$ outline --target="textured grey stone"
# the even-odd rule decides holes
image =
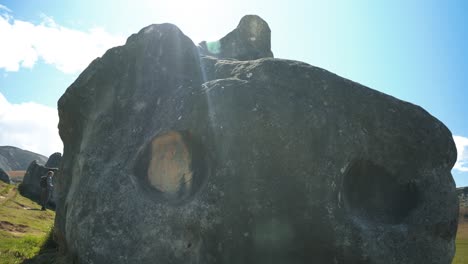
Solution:
[[[20,191],[21,189],[22,194],[35,200],[39,202],[39,197],[41,192],[40,181],[41,176],[46,174],[47,170],[44,166],[40,164],[35,160],[30,163],[27,169],[22,181]]]
[[[58,166],[60,163],[61,158],[61,154],[57,152],[51,155],[45,165],[39,164],[36,160],[32,161],[27,170],[24,176],[23,181],[20,189],[22,194],[40,203],[40,197],[41,191],[40,182],[41,176],[45,175],[49,171],[53,171],[55,174],[58,170]],[[50,201],[51,204],[55,206],[56,196],[55,192],[53,192]],[[55,183],[55,180],[58,175],[54,175],[53,179]]]
[[[254,15],[247,15],[242,18],[237,28],[219,40],[210,42],[204,41],[199,44],[199,49],[202,55],[207,55],[225,59],[247,60],[251,60],[270,57],[274,57],[271,48],[271,31],[267,23],[261,17]]]
[[[11,183],[11,180],[8,174],[1,168],[0,169],[0,181],[2,181],[9,184]]]
[[[126,45],[111,49],[101,58],[95,60],[66,91],[59,101],[59,131],[64,144],[64,152],[57,184],[58,190],[55,230],[63,253],[76,263],[270,263],[386,263],[452,263],[458,206],[454,183],[450,171],[456,159],[456,149],[449,130],[438,120],[419,107],[360,85],[319,68],[295,61],[266,58],[250,61],[219,60],[213,57],[199,57],[196,46],[172,24],[148,26],[129,38]]]
[[[50,168],[57,168],[61,165],[60,164],[62,158],[62,154],[58,152],[54,153],[48,158],[48,159],[45,165],[45,167]]]

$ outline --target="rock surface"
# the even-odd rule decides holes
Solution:
[[[301,62],[268,58],[249,61],[221,60],[207,56],[199,57],[196,46],[175,25],[150,25],[129,38],[124,46],[113,48],[90,65],[67,90],[59,102],[59,131],[65,146],[58,181],[57,214],[55,228],[62,252],[74,263],[244,263],[298,263],[450,263],[453,256],[458,207],[454,183],[450,171],[456,159],[456,150],[450,131],[438,120],[419,107],[360,85],[319,68]]]
[[[62,158],[62,154],[58,152],[54,153],[48,158],[48,159],[45,165],[45,167],[50,168],[57,168],[61,165],[60,164]]]
[[[40,195],[41,191],[40,182],[40,177],[46,174],[48,170],[46,169],[44,165],[39,164],[35,159],[29,165],[25,174],[23,178],[23,182],[21,184],[20,190],[23,195],[32,199],[38,202],[40,201]]]
[[[460,206],[463,207],[467,207],[468,209],[468,187],[459,187],[461,188],[457,188],[457,193],[459,201]]]
[[[0,169],[0,181],[2,181],[9,184],[11,183],[11,180],[8,174],[1,168]]]
[[[21,190],[22,194],[38,202],[40,201],[40,196],[41,192],[40,181],[41,176],[45,175],[48,171],[52,171],[57,172],[59,166],[61,161],[61,153],[58,152],[51,155],[47,161],[45,165],[41,165],[35,160],[30,164],[23,179],[21,186]],[[55,203],[55,192],[51,196],[50,202],[53,206]],[[54,181],[57,176],[56,174],[54,177]]]
[[[199,49],[202,54],[224,59],[249,60],[253,60],[261,58],[273,57],[273,54],[271,50],[271,31],[267,23],[261,18],[255,15],[247,15],[242,18],[237,28],[224,37],[217,41],[210,42],[204,41],[199,44]]]
[[[0,167],[6,171],[22,170],[26,170],[28,166],[33,160],[37,160],[40,164],[44,164],[47,160],[47,157],[39,154],[18,148],[10,146],[0,146]]]

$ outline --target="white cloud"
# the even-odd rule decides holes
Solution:
[[[12,12],[10,9],[5,6],[0,4],[0,10],[3,10],[8,12]]]
[[[455,164],[453,169],[455,169],[462,172],[468,172],[468,138],[460,136],[453,136],[456,145],[457,151],[457,160]]]
[[[46,63],[54,66],[61,71],[67,73],[75,73],[81,71],[88,66],[91,61],[97,57],[101,56],[106,50],[112,47],[124,44],[125,38],[113,35],[100,28],[94,28],[87,31],[81,31],[67,28],[57,24],[52,18],[42,14],[42,22],[36,25],[30,22],[15,19],[2,10],[8,11],[8,7],[0,6],[0,69],[4,69],[7,71],[17,71],[21,68],[32,68],[39,59]]]
[[[11,104],[0,92],[0,146],[5,145],[13,146],[38,153],[47,156],[55,152],[63,152],[63,145],[58,133],[57,127],[59,119],[57,110],[53,108],[32,102],[17,104]]]

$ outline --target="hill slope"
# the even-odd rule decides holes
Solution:
[[[38,160],[38,163],[42,164],[46,163],[48,158],[42,155],[15,147],[9,146],[0,146],[0,167],[6,171],[26,170],[31,162],[34,160]]]
[[[51,210],[43,211],[40,210],[40,205],[22,196],[18,191],[16,185],[10,185],[0,182],[0,264],[10,264],[21,263],[26,259],[30,258],[36,255],[44,245],[48,237],[47,237],[53,225],[55,213]]]
[[[459,200],[459,219],[457,235],[456,240],[456,254],[452,264],[461,264],[468,263],[468,187],[460,187],[462,188],[457,188],[457,192]]]

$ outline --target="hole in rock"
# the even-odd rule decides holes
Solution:
[[[200,185],[200,179],[199,175],[204,166],[201,160],[201,154],[200,147],[193,141],[190,133],[186,131],[170,131],[153,138],[147,145],[142,153],[141,153],[135,168],[135,174],[141,179],[145,187],[155,194],[162,195],[166,198],[183,198],[194,193],[195,188]]]
[[[191,187],[193,173],[191,168],[192,164],[191,152],[188,146],[184,141],[181,133],[173,131],[171,131],[152,140],[151,145],[149,165],[147,171],[147,179],[152,186],[165,193],[174,194],[180,191],[183,192],[189,191]]]
[[[358,160],[351,165],[344,177],[343,184],[344,200],[346,208],[353,213],[370,220],[384,223],[393,224],[401,223],[408,214],[418,205],[419,195],[416,185],[413,182],[405,183],[398,182],[398,177],[389,173],[385,168],[370,161],[366,160]]]

